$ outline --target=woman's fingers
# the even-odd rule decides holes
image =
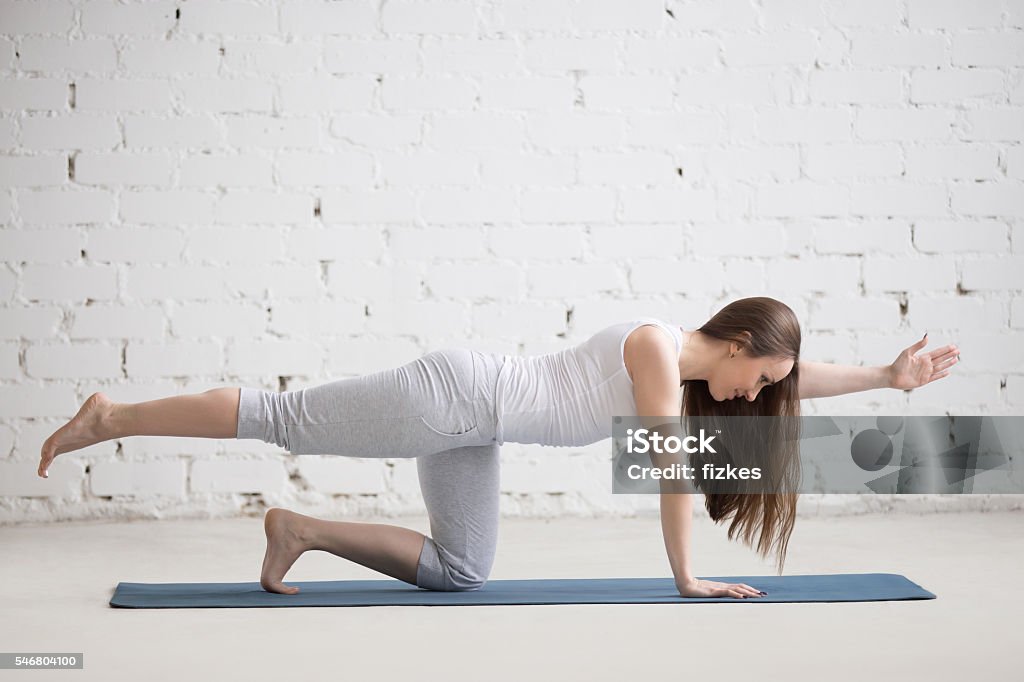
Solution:
[[[933,361],[938,361],[945,358],[957,355],[959,354],[959,350],[954,343],[932,351],[927,354]]]

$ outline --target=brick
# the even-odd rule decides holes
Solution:
[[[221,144],[221,134],[218,124],[208,116],[190,115],[167,118],[152,118],[144,115],[131,114],[124,116],[124,146],[130,149],[135,147],[152,148],[182,149],[212,147]],[[252,125],[248,120],[234,122],[229,132],[233,142],[240,137],[247,127]],[[116,139],[120,140],[119,132]]]
[[[429,226],[413,228],[394,228],[389,231],[390,237],[389,248],[393,258],[408,259],[440,258],[447,259],[481,258],[486,254],[487,235],[476,227],[461,227]]]
[[[1018,256],[1011,257],[1006,256],[998,258],[991,258],[965,259],[962,264],[962,286],[968,290],[989,290],[1004,291],[1024,288],[1024,257]]]
[[[68,179],[68,157],[49,154],[44,156],[30,157],[0,157],[0,183],[10,187],[34,187],[58,185],[65,183]]]
[[[191,463],[189,474],[189,492],[196,493],[281,493],[285,491],[287,480],[287,473],[281,461],[276,458],[265,460],[198,460]]]
[[[910,93],[910,102],[917,103],[959,102],[976,98],[1004,97],[1004,77],[1001,72],[989,69],[949,69],[941,68],[936,70],[916,70],[911,74]]]
[[[84,248],[90,260],[112,262],[160,262],[177,261],[181,257],[185,244],[185,238],[180,230],[171,228],[155,228],[143,229],[133,228],[106,229],[100,228],[89,230]]]
[[[1024,36],[1009,33],[1003,34],[979,33],[965,33],[953,36],[952,63],[956,66],[1019,66],[1024,64]]]
[[[116,379],[121,377],[121,347],[116,345],[91,344],[57,345],[33,345],[26,349],[25,354],[26,375],[34,379],[81,379],[85,378],[108,379]]]
[[[116,70],[118,65],[118,52],[114,40],[69,40],[65,38],[40,38],[24,37],[17,50],[17,68],[21,71],[36,71],[45,72],[69,70],[91,73],[110,73]],[[37,7],[51,3],[28,2],[11,4],[23,4]],[[70,3],[52,3],[65,4],[70,8]],[[5,25],[8,19],[5,15],[4,19]]]
[[[285,246],[286,252],[291,259],[310,262],[317,261],[328,264],[338,261],[374,259],[384,252],[384,241],[382,231],[374,228],[333,226],[329,228],[316,227],[305,229],[296,228],[289,232]]]
[[[879,71],[859,70],[847,71],[827,70],[816,70],[811,72],[809,80],[810,99],[817,103],[895,104],[903,101],[902,75],[897,71]]]
[[[866,141],[895,141],[904,142],[909,141],[950,139],[952,135],[952,128],[955,118],[955,112],[944,109],[931,109],[863,108],[858,111],[856,120],[853,127],[858,137]]]
[[[998,163],[998,151],[995,147],[979,145],[962,144],[952,145],[907,146],[906,151],[906,173],[909,178],[971,180],[994,179],[999,172]]]
[[[1024,185],[1018,182],[1004,181],[954,185],[951,190],[953,211],[957,214],[1002,217],[1009,216],[1024,217]]]
[[[520,48],[516,40],[508,39],[493,39],[481,40],[474,38],[431,38],[424,43],[422,56],[424,73],[468,73],[509,75],[520,70]]]
[[[55,306],[46,306],[37,304],[30,306],[0,307],[0,338],[40,340],[56,337],[63,315],[61,309]]]
[[[292,338],[311,338],[319,340],[329,336],[347,335],[361,331],[365,322],[364,305],[353,302],[327,301],[299,301],[286,304],[280,303],[274,306],[268,331]],[[253,310],[251,314],[250,326],[262,330],[265,325],[261,315],[258,319],[255,313],[261,311]],[[231,334],[239,336],[245,335],[235,330]]]
[[[976,252],[1007,253],[1010,249],[1009,230],[1005,224],[993,221],[918,221],[914,226],[914,243],[918,250],[924,253],[949,253]]]
[[[134,223],[159,224],[179,224],[183,223],[208,224],[214,220],[215,196],[207,192],[176,190],[139,190],[122,192],[120,199],[120,215],[123,221]]]
[[[956,270],[953,257],[935,257],[927,258],[913,257],[885,258],[879,257],[865,260],[863,264],[863,274],[864,290],[869,293],[908,291],[925,291],[936,290],[950,292],[954,291],[957,283]]]
[[[580,227],[572,225],[522,225],[513,227],[498,227],[488,230],[487,241],[490,250],[499,258],[506,258],[548,260],[562,260],[568,258],[580,258],[584,253],[586,241],[585,231]]]
[[[948,64],[946,41],[945,36],[927,33],[909,33],[857,32],[851,35],[851,63],[860,66],[938,67]],[[857,3],[848,3],[856,6]]]
[[[1005,325],[1006,317],[1005,305],[1002,301],[989,300],[976,296],[933,296],[916,294],[909,297],[906,316],[911,328],[929,332],[929,344],[925,350],[933,349],[937,344],[944,345],[948,342],[955,342],[955,336],[959,330],[972,328],[987,329],[999,328]],[[940,330],[949,330],[949,335],[940,332]]]
[[[278,10],[273,6],[254,5],[249,3],[229,0],[220,0],[216,2],[195,3],[184,7],[178,22],[177,30],[187,34],[243,34],[276,33],[278,26],[277,15],[279,10],[284,18],[281,24],[290,28],[292,17],[301,11],[311,14],[315,14],[317,7],[311,2],[293,2],[283,6]],[[350,19],[355,12],[347,12],[345,18]],[[317,16],[322,17],[328,12],[321,12]]]
[[[970,110],[965,112],[966,128],[963,134],[965,140],[980,141],[1006,141],[1015,143],[1024,138],[1024,107],[997,107],[988,109]]]
[[[850,222],[843,220],[818,222],[814,225],[813,240],[815,250],[821,254],[866,255],[873,254],[910,255],[913,251],[910,223],[904,220],[873,220]]]
[[[544,222],[549,223],[594,221],[601,222],[609,222],[613,220],[615,208],[615,196],[602,188],[580,187],[564,189],[523,189],[521,196],[523,222],[533,223]]]
[[[477,29],[476,8],[470,3],[444,0],[428,3],[406,0],[399,0],[389,3],[381,8],[379,20],[380,29],[389,34],[428,34],[441,33],[453,35],[462,35],[473,34]]]
[[[254,115],[234,119],[231,126],[227,128],[225,142],[230,146],[234,147],[268,149],[293,148],[308,148],[321,146],[321,125],[318,117],[306,116],[293,116],[288,118]],[[204,146],[214,146],[215,143],[207,142]]]
[[[908,0],[907,8],[909,24],[912,29],[926,28],[932,29],[996,27],[1000,25],[1002,8],[1000,0],[978,0],[969,4],[954,0]]]
[[[165,317],[163,310],[149,306],[112,304],[74,307],[71,312],[72,321],[68,333],[69,338],[91,340],[95,339],[108,340],[136,339],[157,341],[164,337]]]
[[[762,185],[757,190],[757,215],[772,217],[798,217],[843,215],[850,209],[850,192],[845,186],[799,181],[791,183],[775,185]]]
[[[611,259],[618,259],[626,251],[634,258],[654,257],[664,257],[668,254],[682,254],[684,250],[683,231],[677,226],[622,225],[611,227],[592,227],[589,231],[589,243],[596,257]]]
[[[582,263],[531,267],[526,276],[530,300],[553,298],[568,299],[597,296],[625,290],[627,286],[625,270],[610,263],[580,264]]]
[[[818,48],[817,36],[809,31],[784,31],[752,35],[745,33],[726,35],[722,37],[722,53],[724,63],[729,66],[813,65]]]
[[[153,185],[166,187],[171,185],[175,163],[172,155],[166,152],[104,153],[80,152],[75,155],[75,182],[84,185]]]
[[[185,497],[186,462],[182,460],[134,462],[96,462],[90,465],[87,487],[91,495],[104,496],[133,496],[140,497],[161,496],[181,498]]]
[[[714,218],[716,210],[716,198],[713,190],[707,189],[680,190],[664,189],[636,190],[624,189],[619,192],[621,199],[621,219],[630,222],[658,223],[663,222],[674,223],[691,220],[709,220]],[[614,204],[608,200],[605,213],[599,217],[589,218],[579,217],[580,220],[604,220],[610,223],[614,210]]]
[[[851,139],[852,115],[848,109],[815,107],[803,109],[795,108],[766,108],[758,110],[757,121],[758,131],[765,142],[820,142],[843,141]]]
[[[64,80],[42,78],[23,79],[6,79],[0,80],[0,110],[9,110],[18,109],[26,111],[60,111],[67,107],[69,99],[69,90]]]
[[[608,110],[621,111],[634,109],[651,110],[672,108],[672,76],[654,74],[654,75],[637,74],[620,76],[608,75],[590,75],[581,77],[577,86],[586,102],[587,109],[595,111]],[[566,94],[570,94],[566,87]]]
[[[265,80],[249,78],[223,79],[208,78],[190,78],[180,85],[181,97],[184,107],[191,112],[233,113],[246,112],[271,112],[274,108],[274,86]],[[282,109],[287,98],[282,94]],[[289,79],[288,87],[294,86],[294,81]]]
[[[503,188],[451,189],[444,188],[432,191],[424,195],[419,204],[419,218],[428,223],[441,224],[451,224],[509,222],[517,220],[520,214],[516,193],[512,190]]]
[[[947,214],[949,201],[946,186],[935,184],[930,185],[892,182],[888,184],[856,184],[851,186],[851,214],[862,216],[943,216]]]
[[[256,191],[245,191],[237,190],[224,193],[217,200],[214,215],[216,222],[222,224],[251,224],[266,223],[274,225],[285,224],[308,224],[312,219],[314,214],[312,198],[304,192]]]
[[[218,44],[209,41],[199,42],[180,40],[133,41],[124,47],[121,59],[122,64],[132,73],[170,76],[176,73],[213,76],[217,74],[221,61]]]
[[[628,117],[628,129],[623,136],[617,136],[622,142],[631,146],[653,147],[660,152],[667,145],[690,144],[714,144],[725,140],[725,130],[720,117],[712,112],[700,112],[656,113],[636,113]]]
[[[849,297],[858,292],[860,284],[860,260],[853,258],[822,258],[813,260],[791,259],[776,259],[765,264],[765,276],[767,281],[772,282],[777,291],[812,291]]]
[[[650,37],[636,38],[627,36],[624,41],[623,67],[627,72],[655,70],[660,71],[665,70],[672,71],[689,68],[706,68],[715,66],[718,62],[719,48],[719,41],[709,36],[691,36],[682,41],[676,37]]]
[[[520,299],[525,292],[525,281],[533,281],[537,272],[557,272],[558,268],[543,265],[532,267],[527,271],[512,265],[484,263],[476,264],[439,264],[428,267],[423,276],[423,282],[432,297],[477,300],[482,299],[515,300]]]
[[[113,300],[117,295],[117,271],[113,266],[100,264],[96,265],[27,265],[22,268],[22,295],[30,301],[70,301],[81,302],[88,298],[96,300]]]
[[[480,98],[481,106],[491,109],[522,110],[539,110],[556,111],[571,107],[575,96],[575,87],[569,78],[546,77],[540,78],[534,77],[508,78],[504,77],[488,79],[483,82],[480,89]],[[598,97],[591,97],[590,101],[596,101]],[[593,83],[589,83],[591,91]]]
[[[381,149],[407,148],[411,144],[420,142],[424,115],[420,113],[411,113],[383,115],[379,114],[369,115],[340,112],[332,117],[330,128],[331,135],[350,143]]]
[[[219,343],[209,341],[195,342],[182,341],[157,343],[149,342],[127,342],[124,354],[127,375],[131,377],[167,377],[202,374],[208,375],[220,372],[222,365],[222,354]]]
[[[624,137],[624,125],[618,117],[605,115],[592,115],[538,114],[531,117],[525,135],[533,144],[546,149],[559,149],[563,150],[595,147],[615,147],[621,144]],[[516,149],[521,146],[518,135],[514,141]],[[450,134],[455,135],[454,127]],[[497,135],[508,131],[499,131]]]
[[[362,38],[351,38],[329,35],[324,38],[324,65],[329,73],[363,73],[376,74],[413,73],[418,70],[419,49],[418,40],[408,39],[367,40]],[[328,6],[315,1],[307,3],[293,3],[282,8],[283,12],[294,9],[292,14],[298,21],[306,16],[306,6],[343,8],[348,7],[356,7],[355,3],[332,3]],[[333,23],[328,25],[331,32],[349,29],[351,25]],[[361,32],[357,25],[350,28],[358,36]],[[289,21],[285,19],[282,23],[287,27]],[[301,28],[305,32],[314,28]],[[316,31],[324,30],[322,24]]]
[[[432,124],[426,140],[430,145],[441,150],[511,151],[521,149],[527,139],[526,126],[517,118],[489,113],[473,113],[439,114],[432,117]]]
[[[297,463],[298,470],[311,489],[321,493],[333,495],[340,494],[384,494],[388,492],[386,477],[387,469],[378,459],[362,459],[339,456],[314,456],[300,456]]]
[[[176,21],[175,14],[176,5],[172,2],[151,2],[129,5],[109,0],[91,0],[83,5],[81,11],[81,29],[85,34],[108,35],[164,35],[173,29]]]
[[[583,36],[563,37],[535,36],[524,36],[523,60],[524,66],[532,73],[557,73],[561,75],[568,71],[585,71],[589,73],[614,72],[618,70],[616,54],[621,39],[615,38]],[[544,6],[552,6],[548,0],[543,1]],[[544,29],[551,29],[548,24]]]
[[[75,6],[71,2],[56,0],[21,0],[4,3],[1,16],[5,34],[66,33],[73,28]]]
[[[327,33],[334,34],[340,33],[363,35],[377,31],[378,15],[376,5],[367,1],[339,3],[321,3],[314,0],[307,0],[303,2],[293,2],[281,7],[281,29],[289,34],[298,34],[302,35]]]
[[[809,331],[846,330],[874,330],[899,326],[900,320],[899,301],[894,299],[876,298],[864,298],[846,295],[830,297],[826,303],[813,310],[805,326]]]
[[[701,293],[712,294],[721,290],[726,285],[726,273],[722,262],[694,261],[679,262],[653,258],[634,259],[629,268],[630,290],[636,293],[668,295],[675,294],[696,295]]]
[[[48,471],[48,478],[40,478],[37,474],[37,464],[26,462],[0,462],[0,496],[10,503],[14,501],[9,498],[55,498],[61,500],[69,500],[79,496],[84,478],[82,465],[73,463],[65,458],[60,458],[51,465]]]
[[[67,152],[71,150],[109,150],[121,143],[121,132],[118,127],[117,117],[113,115],[71,114],[52,117],[26,116],[22,119],[22,145],[25,150],[35,151],[56,150]]]
[[[535,337],[553,336],[566,332],[566,308],[559,303],[539,302],[524,303],[484,304],[474,306],[472,310],[472,327],[498,337],[522,336]]]
[[[269,187],[274,184],[273,177],[273,162],[254,153],[243,153],[236,155],[225,156],[212,154],[186,155],[179,163],[179,185],[183,187],[227,186]]]
[[[844,144],[807,146],[805,154],[806,162],[805,172],[808,178],[816,180],[826,180],[840,178],[863,178],[892,177],[900,175],[902,171],[901,151],[896,145],[868,145],[859,144]]]

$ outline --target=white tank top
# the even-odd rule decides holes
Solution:
[[[651,317],[644,317],[606,327],[578,345],[559,352],[537,356],[504,355],[496,386],[497,428],[496,439],[499,444],[509,442],[564,446],[582,446],[612,437],[612,416],[637,416],[632,382],[625,365],[623,352],[626,339],[633,330],[644,325],[659,326],[672,336],[678,355],[682,346],[682,329]]]

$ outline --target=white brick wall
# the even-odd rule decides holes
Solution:
[[[42,441],[98,389],[123,402],[232,385],[297,388],[404,364],[431,349],[458,344],[500,354],[556,351],[617,320],[650,313],[694,328],[730,299],[760,294],[782,297],[804,322],[806,357],[851,364],[888,362],[927,329],[933,344],[958,343],[964,358],[953,377],[910,394],[878,391],[809,404],[818,412],[1019,413],[1024,401],[1024,4],[1016,0],[406,0],[394,1],[240,0],[0,0],[0,520],[93,517],[109,498],[166,514],[242,508],[250,495],[269,503],[401,512],[420,511],[414,463],[292,458],[254,441],[142,438],[99,444],[58,462],[46,483],[33,475]],[[616,499],[604,492],[606,444],[568,450],[507,446],[504,513],[616,512],[656,508],[655,500]]]

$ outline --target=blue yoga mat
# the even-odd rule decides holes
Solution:
[[[744,583],[769,594],[754,598],[681,598],[671,578],[625,578],[490,580],[479,590],[451,592],[425,590],[397,580],[370,580],[285,582],[302,589],[296,594],[288,595],[266,592],[257,582],[235,583],[119,583],[109,606],[128,608],[214,608],[411,605],[426,606],[652,603],[744,603],[877,601],[933,599],[937,596],[897,573],[767,576],[699,576],[705,579],[734,583]]]

